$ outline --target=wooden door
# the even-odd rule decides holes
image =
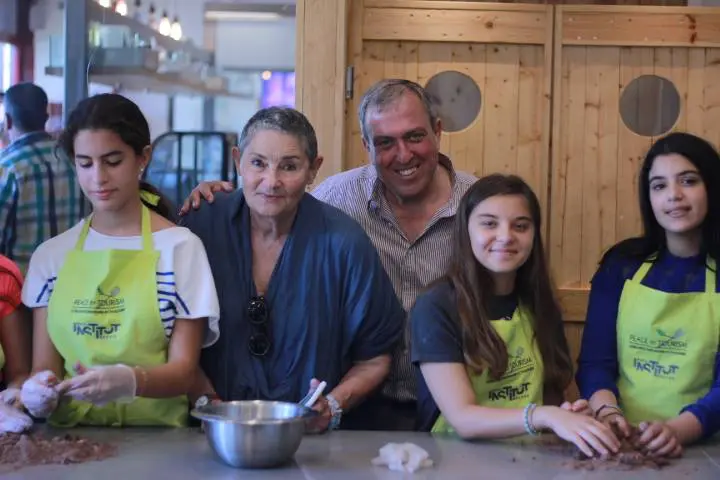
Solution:
[[[480,175],[496,172],[517,173],[527,180],[537,193],[544,209],[546,205],[549,173],[550,101],[552,54],[552,7],[544,5],[520,5],[448,1],[365,0],[352,2],[348,59],[353,70],[352,97],[347,103],[345,123],[345,169],[367,164],[368,159],[362,145],[357,110],[363,92],[375,82],[384,78],[405,78],[425,85],[436,74],[448,71],[460,72],[470,77],[481,91],[480,111],[466,129],[443,133],[441,151],[451,158],[456,169]]]
[[[617,241],[641,233],[637,194],[639,167],[649,147],[659,136],[674,130],[688,131],[705,137],[716,145],[720,144],[720,42],[720,9],[711,8],[556,6],[553,135],[550,223],[550,257],[556,279],[560,287],[586,289],[603,252]],[[680,98],[676,112],[662,111],[663,101],[652,89],[645,88],[641,96],[623,98],[638,78],[652,76],[660,78]],[[627,111],[621,114],[621,103],[635,109],[636,119],[651,123],[662,115],[669,117],[655,123],[666,125],[653,132],[637,131],[637,125],[629,124]]]
[[[550,213],[550,259],[566,315],[566,330],[573,354],[577,356],[586,310],[589,284],[603,252],[618,241],[640,233],[641,225],[638,203],[638,171],[647,151],[657,136],[675,130],[690,131],[720,146],[720,9],[676,7],[670,8],[644,7],[557,6],[555,23],[555,64],[553,94],[553,138]],[[633,96],[633,84],[646,80],[650,76],[661,77],[655,83],[663,92],[655,91],[649,83]],[[679,100],[676,106],[671,99],[675,94]]]

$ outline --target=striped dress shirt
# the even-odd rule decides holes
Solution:
[[[419,294],[430,283],[446,273],[450,259],[455,215],[461,198],[477,178],[462,172],[455,172],[449,159],[440,154],[440,166],[449,170],[452,181],[452,194],[448,203],[434,214],[424,231],[416,240],[410,241],[402,231],[383,193],[383,186],[376,173],[375,167],[370,165],[357,168],[327,178],[312,191],[313,196],[342,210],[356,220],[365,230],[378,252],[395,290],[406,312],[410,310]],[[415,377],[409,355],[409,329],[406,322],[404,339],[394,354],[390,374],[383,388],[383,395],[397,402],[416,401]]]
[[[0,253],[13,260],[24,274],[26,272],[32,253],[43,242],[67,230],[78,222],[90,209],[84,198],[77,182],[73,166],[66,158],[57,158],[55,154],[56,143],[46,132],[32,132],[20,138],[8,146],[0,155],[0,246]]]

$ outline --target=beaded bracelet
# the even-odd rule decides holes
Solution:
[[[536,407],[536,403],[529,403],[524,409],[523,413],[524,425],[525,431],[530,435],[535,436],[539,435],[539,433],[532,424],[531,419],[532,414]]]
[[[600,415],[601,412],[605,409],[610,409],[615,410],[616,415],[617,414],[622,415],[623,413],[619,406],[611,404],[603,404],[602,406],[598,408],[595,412],[595,419],[599,419]]]

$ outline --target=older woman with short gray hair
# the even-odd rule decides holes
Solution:
[[[316,431],[338,427],[343,412],[355,406],[381,385],[389,371],[392,350],[402,335],[404,312],[376,251],[363,229],[346,214],[306,193],[322,162],[314,129],[305,116],[294,109],[273,107],[260,110],[249,120],[233,153],[243,187],[232,193],[216,193],[214,203],[204,203],[184,216],[184,224],[202,239],[207,251],[220,301],[220,340],[203,354],[201,365],[204,373],[198,380],[193,398],[232,400],[257,399],[297,401],[321,380],[328,383],[324,394],[314,406],[320,412],[311,428]]]

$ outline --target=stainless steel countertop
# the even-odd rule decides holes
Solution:
[[[203,435],[198,430],[78,429],[71,432],[85,437],[105,440],[119,445],[119,456],[107,460],[71,466],[50,466],[32,467],[1,475],[3,479],[41,479],[96,480],[131,479],[178,480],[204,478],[215,479],[303,479],[312,480],[401,479],[405,478],[430,479],[517,479],[530,478],[534,480],[583,478],[600,479],[716,479],[720,478],[720,440],[687,449],[684,457],[671,466],[659,471],[647,469],[632,471],[575,471],[562,464],[569,459],[544,447],[526,441],[469,443],[457,439],[410,432],[333,432],[326,435],[305,437],[292,463],[282,468],[267,470],[241,470],[228,467],[216,460]],[[435,464],[433,468],[421,470],[413,475],[390,471],[385,467],[373,467],[370,462],[387,442],[413,442],[428,451]]]

